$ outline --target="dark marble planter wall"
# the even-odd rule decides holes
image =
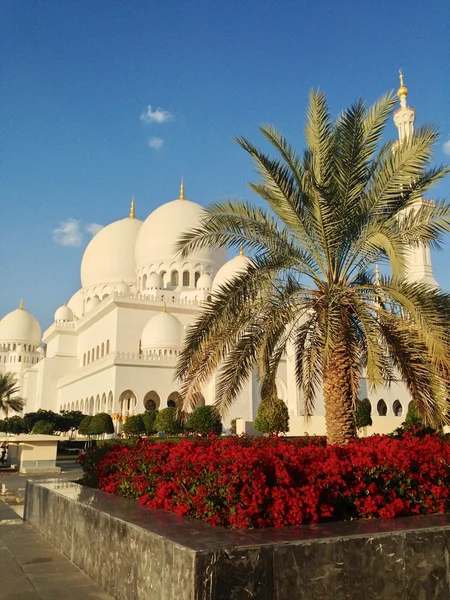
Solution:
[[[72,483],[49,480],[40,482],[27,482],[25,519],[94,580],[118,600],[432,600],[450,600],[450,516],[418,517],[388,521],[359,522],[242,532],[210,527],[206,524],[160,511],[152,511],[133,502]]]

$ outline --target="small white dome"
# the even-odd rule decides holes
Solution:
[[[92,297],[94,298],[89,299],[87,303],[86,304],[86,313],[91,311],[100,304],[100,299],[96,296]]]
[[[126,296],[129,294],[130,290],[129,286],[125,283],[123,282],[119,282],[114,288],[114,292],[115,292],[121,295]]]
[[[84,288],[102,284],[111,284],[120,282],[135,283],[136,279],[135,270],[135,259],[134,255],[136,240],[143,221],[135,218],[127,218],[114,222],[103,228],[95,235],[88,245],[84,253],[81,265],[81,283]]]
[[[143,351],[149,350],[168,349],[177,349],[181,347],[183,336],[183,327],[180,321],[174,316],[166,312],[161,312],[150,319],[145,326],[141,338],[141,346]]]
[[[164,286],[163,281],[161,276],[155,272],[153,272],[148,276],[146,284],[146,289],[163,289]]]
[[[197,282],[197,289],[202,290],[209,290],[211,289],[213,284],[213,280],[211,276],[207,273],[203,273],[199,278]]]
[[[219,270],[214,278],[213,289],[216,290],[225,283],[229,283],[236,276],[243,273],[246,269],[252,262],[248,257],[242,255],[238,255],[233,258],[223,265]]]
[[[36,318],[26,310],[22,308],[18,308],[4,316],[0,323],[0,342],[21,342],[35,344],[39,344],[41,340],[41,328]]]
[[[58,321],[73,321],[74,319],[74,315],[72,310],[67,305],[63,305],[56,310],[54,317],[55,322]]]

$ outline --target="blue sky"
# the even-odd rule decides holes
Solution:
[[[409,91],[409,103],[417,109],[417,123],[436,122],[443,136],[436,150],[436,162],[449,161],[450,117],[449,41],[450,3],[445,0],[396,2],[285,0],[87,0],[2,0],[0,36],[2,93],[0,190],[2,225],[0,243],[2,282],[0,289],[0,317],[19,305],[20,297],[45,328],[51,323],[54,311],[78,289],[81,256],[95,226],[127,216],[131,195],[135,193],[138,218],[145,218],[155,207],[177,197],[180,178],[184,174],[187,198],[203,204],[226,197],[253,197],[245,182],[254,178],[250,160],[231,138],[241,134],[262,145],[257,128],[262,123],[273,123],[300,149],[303,144],[303,121],[310,88],[325,89],[334,115],[359,96],[371,103],[385,91],[398,88],[398,68],[402,66]],[[446,290],[450,289],[448,237],[444,251],[433,255],[436,278]],[[450,177],[434,190],[431,196],[450,198]],[[54,231],[62,228],[72,245],[57,244]],[[397,132],[392,124],[389,131],[394,138]],[[140,117],[147,111],[147,122]]]

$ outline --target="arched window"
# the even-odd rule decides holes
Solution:
[[[176,408],[181,399],[180,393],[176,391],[171,393],[168,397],[167,402],[167,407]]]
[[[178,271],[172,271],[171,276],[171,286],[178,286],[179,284],[179,275]]]
[[[110,414],[112,413],[113,405],[113,395],[111,391],[110,391],[108,395],[108,401],[107,410],[108,414]]]
[[[401,417],[403,414],[403,407],[399,400],[395,400],[395,401],[393,404],[393,412],[396,417]]]
[[[83,358],[83,366],[87,365],[86,364],[86,353],[84,353]]]
[[[95,359],[95,348],[93,348],[91,353],[92,361],[96,360]]]
[[[96,359],[100,358],[99,357],[99,346],[97,346],[96,351]]]
[[[157,392],[153,390],[149,392],[144,396],[144,402],[143,400],[145,410],[149,411],[159,409],[160,405],[160,398]]]
[[[189,271],[184,271],[182,277],[182,285],[185,287],[189,287],[190,285],[190,275]]]
[[[368,398],[364,398],[361,402],[367,407],[371,415],[372,411],[372,407],[370,402]]]
[[[387,414],[387,406],[384,400],[382,399],[380,399],[377,404],[377,411],[379,416],[386,416]]]
[[[142,278],[142,290],[146,290],[147,286],[147,274],[144,274]]]
[[[166,282],[166,273],[168,273],[164,270],[160,272],[160,276],[163,282],[163,287],[165,286]]]
[[[90,361],[90,351],[88,351],[87,354],[87,362],[89,365]]]
[[[195,288],[197,285],[198,279],[200,278],[201,274],[200,272],[196,271],[194,276]]]
[[[110,350],[110,342],[111,341],[107,340],[106,345],[106,353],[109,354]]]

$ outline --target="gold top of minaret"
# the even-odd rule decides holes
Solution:
[[[375,283],[378,284],[379,284],[380,280],[380,270],[378,264],[378,262],[375,267]]]
[[[131,219],[135,219],[135,203],[134,194],[133,194],[130,206],[130,211],[129,218]]]
[[[399,69],[399,72],[400,86],[396,94],[400,97],[405,96],[405,98],[408,94],[408,88],[405,86],[403,77],[403,73],[402,69]]]
[[[179,200],[185,200],[184,189],[184,181],[182,177],[180,187],[180,191]]]
[[[23,299],[21,299],[19,305],[19,309],[22,310],[23,310]]]
[[[242,256],[240,257],[244,256],[244,251],[243,244],[241,244],[240,247],[239,256]]]

